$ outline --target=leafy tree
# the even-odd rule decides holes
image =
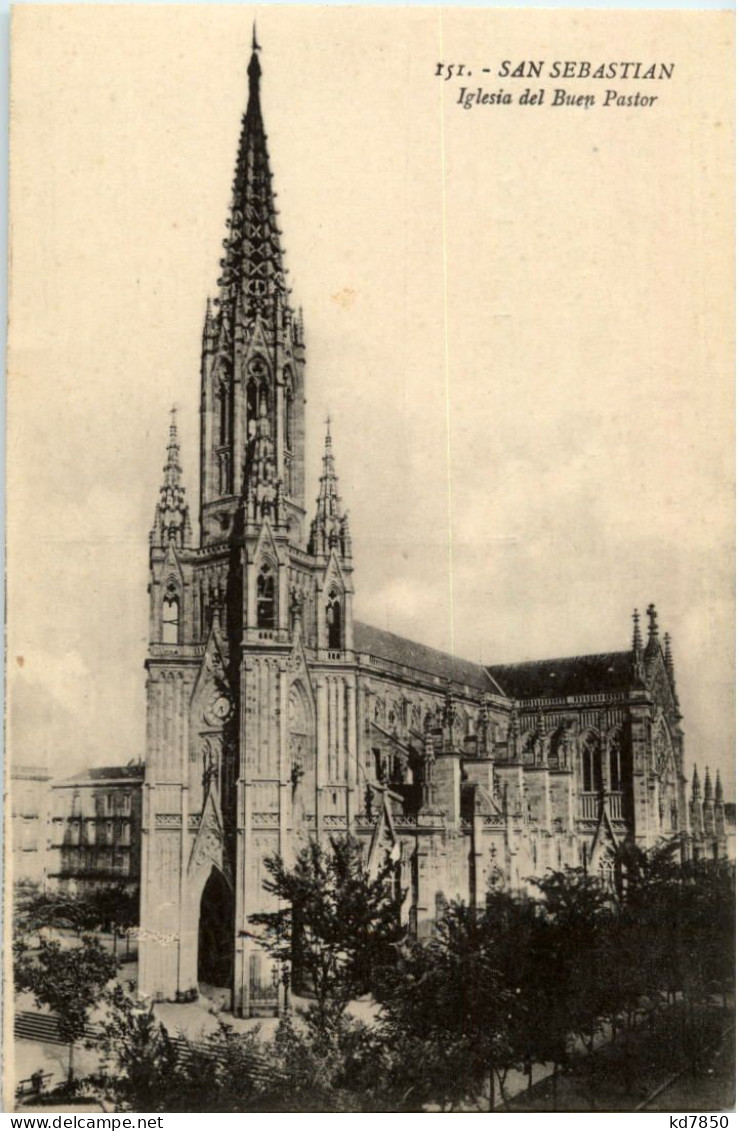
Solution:
[[[437,936],[426,942],[408,941],[395,964],[386,969],[377,990],[382,1007],[383,1037],[395,1051],[394,1066],[397,1087],[404,1079],[410,1110],[418,1110],[422,1103],[437,1103],[451,1108],[476,1099],[488,1088],[490,1109],[495,1105],[495,1078],[501,1083],[508,1068],[517,1059],[512,1018],[517,1008],[517,988],[507,984],[494,947],[495,933],[489,929],[490,922],[462,903],[451,904],[438,927]]]
[[[103,1055],[103,1069],[94,1080],[95,1087],[115,1103],[116,1108],[127,1110],[156,1111],[161,1103],[166,1103],[170,1082],[176,1069],[178,1050],[165,1029],[156,1019],[152,1007],[139,1008],[118,985],[108,992],[107,1001],[108,1009],[101,1026],[102,1033],[99,1047]]]
[[[79,946],[63,947],[59,942],[41,938],[37,949],[31,952],[23,942],[15,944],[14,967],[15,987],[18,992],[31,991],[37,1005],[47,1007],[57,1015],[60,1034],[69,1045],[69,1081],[73,1079],[73,1059],[74,1045],[84,1036],[91,1009],[99,1003],[104,988],[115,975],[118,965],[117,960],[105,951],[97,939],[84,935]]]
[[[400,921],[401,896],[395,883],[395,866],[388,858],[373,878],[368,872],[360,842],[351,838],[331,838],[329,850],[312,840],[300,853],[293,868],[288,868],[279,855],[266,859],[269,876],[263,887],[282,904],[280,910],[252,915],[251,922],[260,930],[256,936],[278,961],[292,965],[293,981],[308,987],[315,995],[318,1020],[328,1028],[340,1017],[350,1000],[367,993],[378,970],[395,960],[395,947],[405,934]]]
[[[603,977],[603,945],[610,929],[613,910],[613,897],[599,877],[588,874],[584,869],[568,867],[559,871],[552,871],[534,881],[541,894],[541,911],[546,926],[538,956],[539,1018],[540,1029],[539,1054],[541,1059],[549,1056],[553,1060],[555,1089],[558,1068],[567,1064],[569,1035],[579,1037],[591,1059],[597,1037],[603,1027],[608,1005],[607,987]]]
[[[197,1043],[180,1036],[175,1041],[156,1018],[152,1007],[146,1008],[133,1003],[117,985],[107,998],[108,1011],[102,1023],[103,1069],[84,1083],[97,1094],[103,1094],[119,1110],[177,1112],[205,1111],[212,1112],[232,1112],[257,1110],[267,1082],[255,1073],[254,1063],[264,1061],[257,1031],[241,1035],[224,1023]]]
[[[331,1112],[356,1111],[398,1111],[399,1098],[394,1091],[390,1051],[377,1025],[370,1026],[344,1014],[335,1017],[332,1026],[324,1025],[317,1009],[312,1009],[299,1019],[290,1013],[282,1019],[274,1039],[267,1051],[280,1080],[271,1110]]]
[[[316,1010],[300,1021],[289,1015],[281,1021],[274,1039],[265,1042],[258,1031],[239,1033],[225,1023],[196,1043],[181,1036],[173,1041],[152,1011],[133,1004],[117,986],[108,998],[109,1010],[103,1025],[104,1070],[84,1082],[87,1089],[104,1096],[119,1110],[150,1111],[264,1112],[393,1110],[381,1106],[386,1090],[383,1084],[383,1052],[376,1031],[343,1015],[330,1030],[318,1022]]]
[[[37,934],[44,929],[65,929],[74,930],[79,934],[85,927],[88,913],[80,897],[58,890],[43,891],[35,884],[18,884],[14,892],[14,916],[13,920],[14,936],[17,940],[21,941]]]
[[[96,888],[88,893],[85,898],[88,909],[88,922],[91,927],[111,932],[113,937],[113,953],[117,953],[118,933],[137,924],[139,915],[139,900],[138,893],[129,891],[123,883]]]

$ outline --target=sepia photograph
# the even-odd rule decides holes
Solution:
[[[25,1113],[730,1112],[735,1106],[735,818],[733,22],[729,11],[690,11],[236,5],[16,4],[11,25],[7,489],[4,1038],[4,1110]]]

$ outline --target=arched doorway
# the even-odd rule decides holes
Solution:
[[[198,982],[211,987],[230,987],[232,983],[233,963],[233,943],[234,921],[232,893],[223,875],[217,868],[213,867],[203,890],[200,905],[198,940]]]

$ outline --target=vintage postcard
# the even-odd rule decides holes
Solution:
[[[5,1110],[145,1113],[148,1127],[189,1112],[729,1111],[733,1105],[735,805],[733,439],[733,15],[724,11],[662,11],[19,4],[12,19],[8,496],[5,1035]]]

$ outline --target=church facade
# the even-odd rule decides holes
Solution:
[[[457,896],[478,905],[492,880],[518,889],[550,867],[611,868],[611,850],[628,835],[644,847],[676,834],[691,851],[681,718],[669,637],[660,638],[656,610],[650,605],[643,633],[637,612],[620,652],[506,665],[468,663],[354,619],[352,540],[339,488],[330,427],[326,433],[317,504],[307,513],[304,457],[305,347],[301,315],[289,303],[260,101],[261,68],[256,48],[248,67],[249,97],[242,127],[217,301],[207,307],[202,343],[199,537],[195,539],[181,476],[176,422],[172,420],[164,476],[150,540],[150,642],[147,663],[147,749],[142,811],[140,989],[157,998],[192,1000],[201,985],[231,987],[235,1012],[251,1016],[276,1008],[280,980],[250,930],[250,915],[266,908],[264,858],[278,852],[289,860],[310,839],[352,834],[364,842],[370,867],[391,852],[405,896],[405,917],[419,934],[430,932],[441,902]],[[718,844],[721,797],[712,819],[712,839]]]

